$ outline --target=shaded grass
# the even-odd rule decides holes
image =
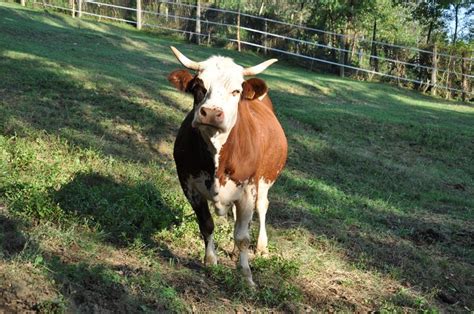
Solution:
[[[232,226],[227,220],[219,220],[216,238],[221,265],[213,268],[202,267],[203,246],[194,217],[178,186],[171,156],[173,138],[192,101],[168,86],[165,75],[179,67],[167,48],[172,44],[198,61],[216,53],[215,49],[185,45],[173,37],[140,32],[123,25],[104,24],[0,4],[0,206],[6,212],[0,217],[1,267],[6,283],[11,282],[18,272],[31,275],[35,283],[44,282],[44,287],[22,295],[20,287],[11,288],[4,305],[23,304],[7,310],[80,311],[212,311],[221,312],[250,310],[257,311],[415,311],[422,310],[465,311],[473,308],[473,260],[474,108],[377,83],[356,82],[294,68],[281,61],[262,76],[269,84],[276,109],[288,136],[290,151],[288,166],[270,194],[270,257],[256,257],[251,262],[258,288],[255,292],[243,286],[230,258]],[[259,56],[219,50],[245,66],[261,62]]]

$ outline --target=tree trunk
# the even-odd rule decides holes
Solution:
[[[428,33],[427,35],[426,44],[429,44],[432,31],[434,24],[433,20],[431,19],[429,24]]]
[[[455,45],[457,40],[458,26],[459,20],[459,16],[458,18],[460,4],[456,4],[454,5],[455,11],[455,25],[453,37],[453,43],[451,44]]]

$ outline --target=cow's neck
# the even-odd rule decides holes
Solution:
[[[225,132],[220,132],[216,130],[201,130],[201,135],[206,143],[208,147],[208,151],[210,152],[213,157],[215,167],[217,170],[219,159],[219,154],[223,146],[227,140],[231,132],[232,128]]]

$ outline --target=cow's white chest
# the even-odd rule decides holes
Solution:
[[[234,202],[241,198],[243,193],[245,184],[241,184],[237,185],[234,181],[228,180],[222,185],[217,178],[212,178],[206,173],[202,172],[199,176],[190,176],[187,181],[188,198],[193,198],[198,195],[196,193],[210,201],[218,205],[229,206]]]
[[[192,198],[197,196],[201,196],[213,203],[219,213],[223,213],[233,205],[233,203],[242,198],[246,186],[248,186],[248,182],[238,184],[235,182],[229,179],[223,184],[220,183],[218,178],[212,177],[206,172],[201,172],[201,174],[197,176],[190,176],[187,182],[188,198]],[[230,131],[226,133],[218,133],[209,137],[203,136],[208,145],[209,152],[213,155],[215,170],[216,172],[219,165],[219,154],[229,135]],[[200,131],[204,132],[206,129]]]

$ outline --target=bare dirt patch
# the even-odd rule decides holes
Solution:
[[[57,298],[57,293],[53,287],[48,284],[48,280],[35,272],[33,268],[23,265],[7,264],[0,260],[0,312],[11,313],[26,313],[47,312],[56,311],[62,308],[62,302]]]

